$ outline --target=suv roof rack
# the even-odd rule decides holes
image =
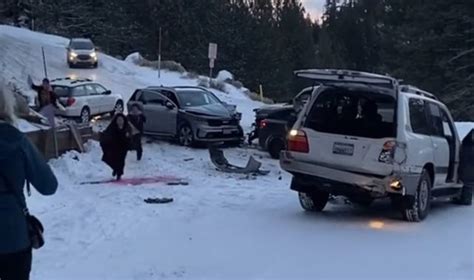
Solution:
[[[436,100],[440,100],[433,94],[428,92],[411,85],[400,85],[400,90],[403,92],[410,93],[422,96]]]

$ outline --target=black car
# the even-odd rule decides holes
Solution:
[[[260,138],[259,137],[261,126],[261,122],[265,119],[267,119],[269,115],[283,111],[287,112],[291,110],[298,112],[301,110],[311,96],[312,93],[316,87],[309,87],[304,89],[295,96],[295,98],[288,102],[283,104],[270,105],[264,106],[260,108],[254,110],[255,114],[254,130],[249,134],[248,139],[248,144],[251,145],[254,139]]]
[[[293,125],[297,121],[298,114],[293,107],[284,107],[277,111],[269,114],[264,119],[259,122],[259,144],[262,149],[268,151],[272,158],[278,159],[281,151],[286,149],[286,138],[289,131]]]

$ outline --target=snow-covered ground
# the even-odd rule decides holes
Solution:
[[[162,183],[128,186],[113,184],[80,184],[84,182],[111,179],[111,172],[101,161],[100,146],[95,142],[88,142],[86,154],[71,152],[50,162],[61,184],[57,194],[51,197],[43,197],[34,192],[28,201],[32,212],[40,217],[46,226],[46,247],[34,252],[33,279],[37,280],[169,279],[474,279],[474,273],[474,207],[459,207],[446,202],[436,202],[428,219],[421,223],[408,223],[401,221],[397,212],[392,211],[386,201],[379,202],[369,209],[363,209],[342,203],[330,204],[326,212],[319,214],[308,214],[301,210],[295,193],[289,190],[290,176],[280,170],[278,162],[269,158],[266,153],[254,150],[230,149],[225,151],[231,163],[244,164],[250,154],[263,161],[263,168],[272,171],[269,175],[254,179],[220,173],[213,168],[206,150],[182,148],[165,142],[146,143],[144,159],[139,163],[132,152],[127,159],[125,178],[144,178],[156,176],[175,176],[189,180],[189,186],[168,186]],[[50,77],[73,75],[93,77],[114,91],[129,96],[135,88],[153,84],[175,85],[182,84],[194,85],[198,81],[183,79],[179,74],[165,72],[159,82],[154,71],[112,58],[101,53],[99,70],[70,70],[66,67],[64,46],[67,41],[63,38],[0,26],[0,74],[7,79],[15,78],[20,86],[26,87],[26,75],[33,74],[38,81],[42,76],[41,46],[45,46]],[[223,100],[237,105],[244,115],[243,125],[248,128],[253,117],[252,108],[260,106],[233,87],[230,94],[216,92]],[[145,204],[142,199],[156,197],[173,197],[175,201],[169,204]],[[462,124],[462,135],[471,124]]]

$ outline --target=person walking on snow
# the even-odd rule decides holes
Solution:
[[[137,160],[140,161],[142,157],[143,153],[142,142],[142,137],[144,130],[144,123],[146,122],[146,118],[143,114],[142,110],[140,109],[139,105],[136,104],[131,107],[131,111],[129,113],[127,117],[130,124],[134,126],[138,131],[139,132],[132,136],[132,144],[131,146],[132,150],[136,150],[137,156]]]
[[[25,135],[15,128],[15,119],[14,108],[16,103],[12,92],[0,89],[0,205],[0,280],[28,280],[32,262],[32,245],[27,225],[27,218],[22,210],[26,204],[23,189],[26,181],[31,183],[40,194],[51,195],[56,192],[58,184],[56,177],[42,156]]]
[[[121,114],[116,114],[107,128],[100,135],[100,143],[103,153],[102,161],[109,165],[113,171],[112,176],[116,176],[117,180],[121,180],[121,178],[124,173],[125,162],[126,156],[130,146],[131,128],[125,115]]]

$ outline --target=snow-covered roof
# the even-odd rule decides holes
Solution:
[[[84,78],[73,78],[75,79],[68,77],[64,78],[60,78],[51,80],[51,85],[61,86],[74,87],[79,85],[88,84],[94,82],[92,79]]]

